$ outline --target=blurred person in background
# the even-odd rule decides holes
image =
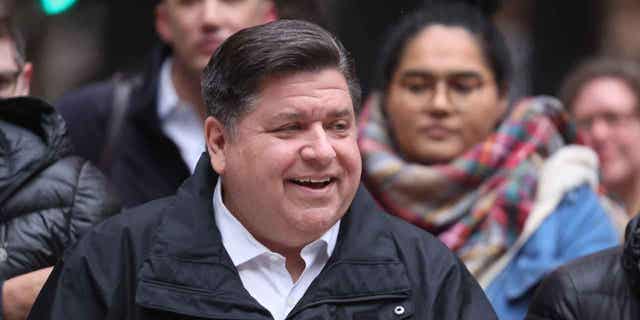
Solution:
[[[546,277],[537,290],[529,308],[526,319],[531,320],[633,320],[640,319],[640,216],[636,215],[629,223],[626,229],[624,245],[596,253],[576,260],[558,269]]]
[[[203,122],[205,115],[205,109],[200,92],[200,79],[202,71],[212,54],[225,39],[241,29],[277,19],[276,7],[271,0],[242,0],[238,1],[204,0],[185,1],[177,0],[160,0],[155,8],[155,24],[156,30],[164,45],[153,52],[146,70],[141,75],[125,76],[116,76],[111,80],[90,85],[63,96],[55,105],[68,123],[71,139],[77,154],[96,163],[106,172],[126,206],[132,206],[153,199],[172,194],[182,181],[192,173],[199,157],[204,150]]]
[[[501,319],[523,319],[534,288],[546,272],[567,261],[617,244],[617,235],[594,190],[597,184],[597,156],[585,146],[569,146],[577,137],[559,101],[549,97],[528,98],[510,108],[507,102],[510,74],[509,56],[501,34],[479,8],[459,1],[434,4],[404,18],[392,31],[384,43],[377,91],[370,96],[361,115],[359,144],[363,157],[365,182],[379,202],[390,212],[436,235],[457,254],[482,285]]]
[[[50,105],[36,98],[28,97],[32,65],[25,61],[25,51],[21,36],[11,23],[9,2],[0,1],[0,255],[0,319],[25,319],[37,295],[58,259],[66,248],[71,245],[94,224],[115,213],[118,209],[117,201],[108,191],[105,177],[94,167],[85,160],[70,156],[71,150],[62,118]]]
[[[593,148],[597,154],[600,162],[601,178],[607,194],[625,209],[616,211],[614,205],[610,211],[621,236],[629,219],[640,210],[640,116],[639,112],[640,94],[640,65],[635,61],[609,57],[599,57],[585,61],[569,74],[566,79],[560,95],[564,103],[575,117],[579,133],[584,140],[585,144]]]

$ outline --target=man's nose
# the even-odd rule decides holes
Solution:
[[[218,26],[223,18],[225,13],[222,7],[219,3],[219,0],[205,0],[202,10],[202,21],[205,26],[209,27],[214,26]]]
[[[590,135],[592,139],[599,141],[604,141],[604,140],[609,138],[610,129],[611,129],[607,123],[602,118],[598,117],[596,117],[593,121],[590,131]]]
[[[301,158],[306,161],[316,164],[319,166],[326,166],[330,164],[332,160],[336,157],[336,153],[328,135],[324,128],[321,127],[312,129],[306,144],[300,149]]]

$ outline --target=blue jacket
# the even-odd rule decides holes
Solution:
[[[490,284],[485,290],[496,312],[501,320],[515,320],[524,319],[533,291],[537,285],[546,274],[560,265],[579,257],[607,248],[618,245],[618,239],[616,231],[601,205],[598,197],[589,186],[584,185],[567,193],[553,212],[549,215],[518,252],[505,268]]]

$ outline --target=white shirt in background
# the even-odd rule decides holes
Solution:
[[[204,136],[203,121],[193,107],[185,102],[179,100],[171,76],[172,58],[166,58],[162,65],[160,73],[157,110],[163,132],[176,144],[180,152],[182,158],[185,162],[191,173],[193,173],[198,160],[204,150],[205,141]]]

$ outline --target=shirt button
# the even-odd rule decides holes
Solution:
[[[287,298],[287,304],[289,308],[293,308],[295,306],[296,302],[296,299],[295,301],[294,297],[291,296]]]
[[[396,306],[394,310],[394,314],[400,316],[404,314],[405,312],[405,308],[401,305],[397,306]]]

